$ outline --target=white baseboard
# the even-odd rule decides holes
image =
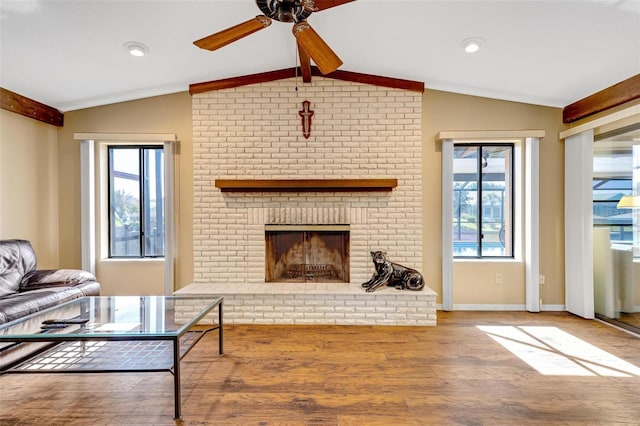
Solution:
[[[486,311],[526,311],[526,307],[525,304],[453,304],[453,311]],[[541,311],[546,311],[550,312],[555,311],[566,311],[565,305],[541,305]],[[442,304],[437,304],[437,309],[442,311]]]
[[[541,307],[541,311],[549,312],[558,311],[566,311],[566,305],[544,305],[544,303]]]
[[[453,310],[464,311],[525,311],[525,304],[453,304]],[[442,309],[441,303],[440,305],[437,305],[437,309]]]

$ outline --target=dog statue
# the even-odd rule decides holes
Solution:
[[[374,265],[375,271],[371,279],[361,285],[368,292],[372,292],[384,285],[391,286],[395,286],[397,290],[407,289],[417,291],[424,289],[424,281],[422,275],[417,271],[389,261],[386,256],[386,252],[379,251],[370,252]]]

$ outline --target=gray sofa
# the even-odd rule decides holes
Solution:
[[[68,269],[37,270],[37,262],[36,255],[29,241],[15,239],[11,240],[0,240],[0,325],[37,312],[73,299],[85,296],[95,296],[100,294],[100,286],[94,275],[85,271]]]

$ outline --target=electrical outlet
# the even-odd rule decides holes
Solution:
[[[539,283],[540,285],[544,285],[545,283],[545,275],[540,275],[539,278]]]
[[[496,274],[495,280],[496,284],[503,284],[503,278],[502,274]]]

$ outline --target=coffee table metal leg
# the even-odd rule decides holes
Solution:
[[[180,379],[180,345],[179,338],[175,338],[173,341],[173,364],[174,386],[174,401],[175,415],[173,418],[177,420],[181,418],[181,402]]]
[[[222,355],[223,353],[223,303],[221,300],[218,306],[219,312],[219,354]]]

